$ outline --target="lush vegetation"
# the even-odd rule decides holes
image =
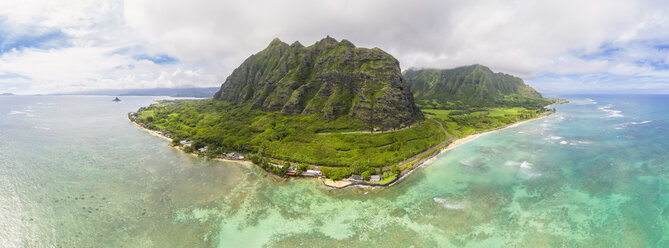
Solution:
[[[453,137],[468,135],[476,131],[482,131],[496,128],[539,115],[542,111],[533,110],[520,107],[506,108],[477,108],[462,110],[424,109],[423,112],[428,119],[403,130],[384,132],[357,131],[365,129],[365,124],[342,117],[332,120],[325,120],[318,114],[306,115],[283,115],[279,112],[266,112],[258,110],[251,110],[249,106],[208,99],[210,100],[192,100],[162,101],[129,114],[131,119],[149,129],[162,132],[173,139],[172,145],[181,146],[187,152],[195,152],[208,156],[220,156],[224,153],[235,151],[251,155],[252,161],[264,168],[277,174],[285,174],[289,167],[294,167],[300,172],[306,171],[312,165],[319,165],[324,176],[333,179],[348,178],[351,174],[370,175],[383,174],[386,182],[395,177],[400,171],[413,168],[415,162],[432,155],[431,153],[398,167],[396,164],[439,144],[448,139],[441,126]],[[182,141],[189,141],[191,146],[183,146]],[[198,149],[207,147],[202,152]]]
[[[241,152],[249,157],[254,163],[267,170],[280,175],[305,172],[318,164],[323,175],[332,179],[341,179],[357,174],[368,180],[372,175],[382,174],[384,179],[381,183],[393,181],[404,170],[411,170],[415,163],[434,154],[438,150],[432,150],[407,163],[400,163],[442,143],[452,137],[464,136],[474,132],[498,128],[523,119],[533,118],[545,111],[543,107],[553,101],[543,97],[519,78],[499,73],[494,73],[488,68],[478,65],[446,70],[410,70],[401,75],[398,61],[380,49],[358,48],[348,41],[328,37],[308,47],[296,43],[289,45],[275,38],[266,49],[251,56],[233,72],[212,99],[200,100],[163,101],[129,114],[131,120],[149,129],[159,131],[173,140],[172,145],[206,156],[239,158]],[[368,130],[387,130],[372,133]]]
[[[277,39],[273,40],[268,47],[249,57],[227,78],[220,91],[214,95],[214,99],[237,104],[247,104],[251,109],[269,112],[279,112],[285,115],[304,115],[319,114],[326,120],[332,120],[342,117],[366,124],[368,129],[382,129],[387,130],[411,125],[416,121],[422,121],[423,117],[411,98],[412,93],[402,78],[398,61],[389,54],[378,48],[369,49],[357,47],[347,40],[338,41],[332,37],[327,37],[306,48],[297,42],[290,45]]]
[[[192,142],[191,146],[184,148],[188,151],[195,151],[200,148],[207,147],[206,153],[219,154],[232,151],[252,154],[292,162],[322,165],[332,167],[348,167],[360,173],[372,167],[380,167],[398,163],[446,140],[446,135],[435,121],[424,121],[416,123],[410,128],[398,131],[370,133],[366,131],[349,132],[365,128],[363,123],[350,120],[344,116],[327,122],[319,114],[307,115],[283,115],[278,112],[266,112],[258,110],[251,110],[248,106],[238,105],[216,100],[182,101],[164,101],[141,109],[136,113],[132,113],[130,117],[147,128],[163,132],[170,135],[174,145],[179,145],[183,139]]]
[[[511,107],[509,108],[475,108],[463,110],[423,109],[423,112],[430,118],[440,121],[449,134],[455,137],[467,135],[476,132],[488,130],[505,126],[519,121],[536,117],[540,114],[549,110],[543,108],[538,110],[528,109],[521,107]]]
[[[473,65],[446,70],[434,69],[408,70],[403,73],[413,93],[417,106],[424,109],[464,109],[486,107],[522,107],[530,109],[540,109],[554,101],[544,98],[530,86],[525,84],[523,80],[517,77],[501,73],[495,73],[485,66]]]

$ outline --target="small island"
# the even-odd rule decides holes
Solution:
[[[359,48],[346,40],[338,41],[331,37],[327,37],[306,48],[298,42],[289,45],[277,39],[273,40],[266,49],[248,58],[229,76],[212,99],[162,101],[127,115],[131,121],[144,128],[171,140],[171,145],[186,152],[208,157],[233,161],[250,161],[273,174],[284,177],[322,178],[326,185],[337,188],[358,185],[384,186],[393,184],[451,145],[466,137],[471,138],[491,130],[497,130],[512,124],[544,116],[555,112],[545,107],[562,100],[544,98],[521,79],[507,74],[493,72],[485,66],[475,65],[445,70],[434,69],[408,70],[402,73],[397,59],[380,49]]]

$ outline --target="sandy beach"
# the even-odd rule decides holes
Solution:
[[[172,142],[172,139],[169,138],[161,134],[156,131],[148,129],[129,119],[130,122],[138,127],[143,130],[153,135],[164,139],[167,141]]]
[[[343,188],[348,186],[352,184],[352,182],[341,180],[336,181],[329,179],[322,179],[323,184],[326,186],[334,188]]]
[[[466,136],[466,137],[458,139],[454,141],[450,144],[433,155],[429,157],[414,165],[413,169],[407,172],[402,174],[396,181],[386,186],[388,187],[392,186],[402,181],[415,171],[423,166],[428,165],[436,159],[436,157],[445,152],[453,149],[461,145],[474,140],[485,135],[492,133],[509,128],[512,128],[528,122],[538,120],[546,117],[550,115],[550,114],[539,117],[518,122],[505,126],[484,132]]]
[[[458,139],[454,141],[449,145],[440,151],[442,152],[450,150],[455,148],[461,145],[476,139],[485,135],[506,129],[516,127],[522,124],[532,121],[538,120],[546,117],[550,115],[546,115],[539,117],[522,121],[509,125],[499,128],[467,136],[463,138]]]

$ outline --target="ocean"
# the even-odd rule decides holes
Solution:
[[[357,188],[329,190],[316,181],[278,179],[251,165],[208,160],[183,153],[170,147],[167,141],[141,130],[127,120],[126,114],[164,97],[125,97],[117,104],[108,96],[0,96],[0,247],[415,247],[669,247],[669,110],[669,95],[578,95],[566,96],[572,103],[555,106],[557,114],[486,135],[443,153],[402,182],[390,188]]]

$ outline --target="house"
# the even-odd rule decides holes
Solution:
[[[228,154],[224,153],[224,154],[227,159],[242,160],[244,159],[244,156],[242,154],[234,152],[230,152],[232,153],[226,153]]]
[[[371,175],[370,180],[371,182],[375,182],[382,181],[384,179],[382,175]]]
[[[287,171],[288,173],[292,173],[295,174],[297,169],[296,167],[289,167]]]
[[[363,180],[362,176],[360,175],[354,175],[356,174],[352,175],[348,178],[349,181],[353,181],[362,182]]]
[[[320,171],[312,170],[308,170],[302,174],[305,174],[303,175],[310,176],[322,176],[322,172]]]
[[[208,147],[206,146],[204,147],[203,147],[199,149],[197,150],[202,153],[207,151],[208,149]]]
[[[183,140],[179,142],[181,143],[180,144],[184,147],[188,147],[192,146],[192,141]]]
[[[282,169],[283,167],[283,165],[271,163],[272,166]]]

